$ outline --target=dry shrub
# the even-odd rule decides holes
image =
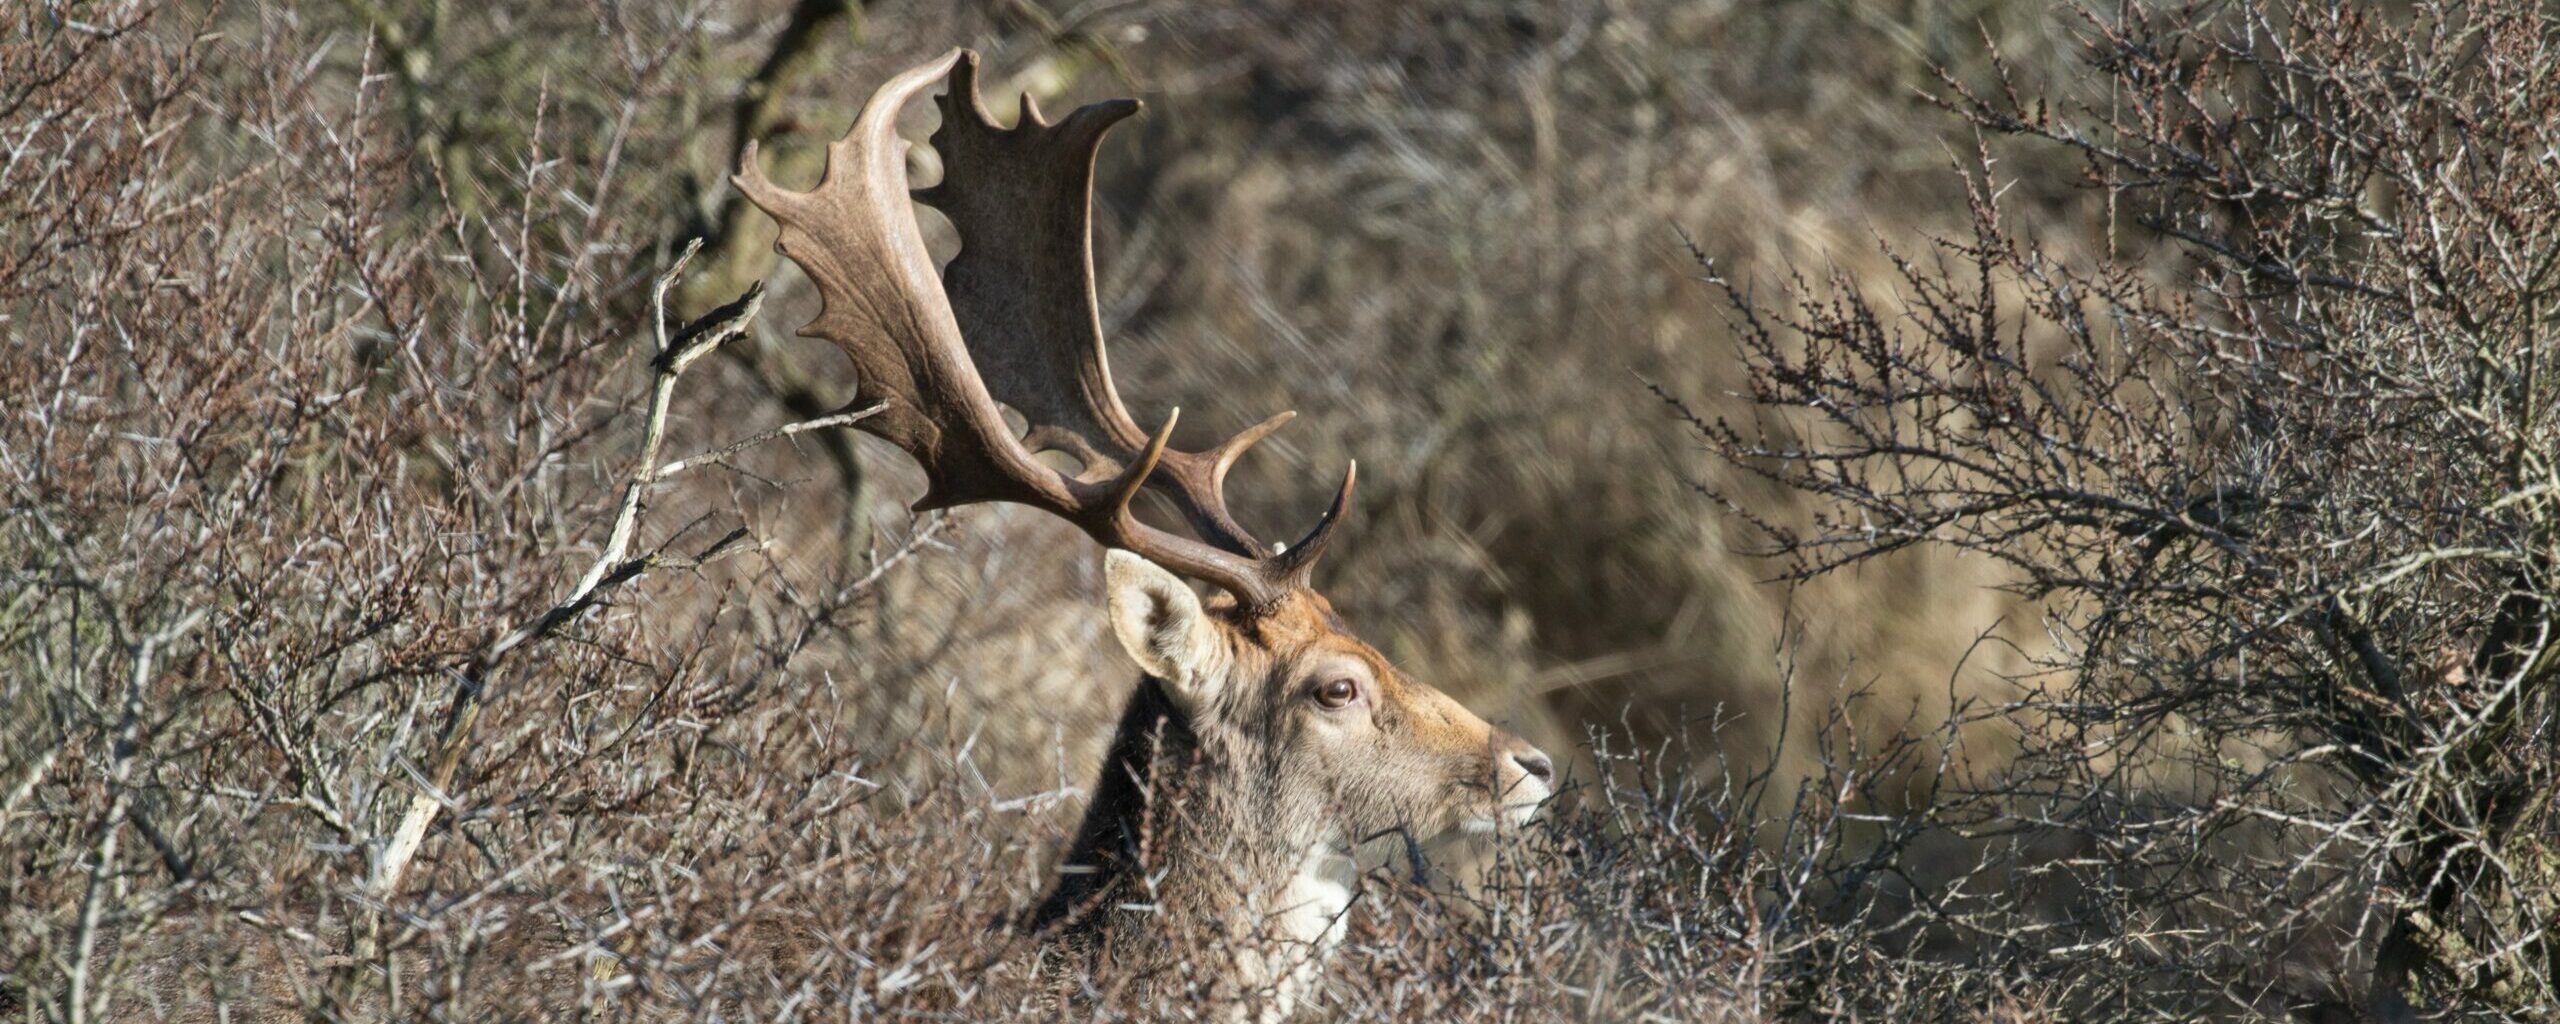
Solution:
[[[757,538],[782,486],[752,473],[696,469],[654,507],[583,615],[545,620],[606,541],[635,455],[653,356],[646,292],[658,266],[614,199],[634,120],[591,109],[565,117],[547,96],[521,114],[536,126],[510,168],[521,198],[474,218],[436,201],[395,130],[393,82],[361,39],[305,38],[279,19],[106,4],[7,15],[8,131],[23,158],[9,164],[0,306],[9,334],[0,471],[9,481],[0,539],[7,574],[5,786],[0,963],[30,1011],[94,1020],[142,965],[179,984],[162,939],[203,934],[219,960],[247,951],[310,968],[296,997],[316,1008],[356,1005],[385,959],[481,913],[489,896],[558,883],[558,874],[681,864],[687,851],[778,841],[763,825],[694,812],[691,786],[781,784],[726,775],[746,750],[769,750],[808,779],[857,774],[823,698],[781,687],[801,649],[860,613],[869,566],[789,579]],[[454,803],[405,887],[392,835],[419,792]],[[626,51],[633,102],[650,97],[673,46]],[[673,453],[740,436],[730,420],[679,434]],[[549,148],[580,126],[602,132],[566,158]],[[446,748],[467,751],[459,776],[438,765]]]
[[[2560,539],[2548,310],[2560,251],[2551,22],[2541,5],[2488,1],[2377,8],[2277,2],[2198,8],[2136,4],[2083,14],[2097,75],[2047,96],[2002,79],[1979,91],[1951,78],[1945,102],[1987,134],[2060,145],[2142,240],[2105,259],[2069,259],[2011,220],[1987,149],[1972,178],[1970,231],[1900,259],[1896,297],[1872,302],[1859,285],[1793,286],[1782,304],[1759,305],[1731,287],[1757,418],[1692,417],[1702,436],[1738,465],[1828,504],[1811,525],[1760,520],[1771,551],[1808,578],[1908,547],[1959,548],[2009,565],[2055,639],[2033,687],[2001,712],[2023,742],[2015,764],[1952,789],[1931,814],[2003,846],[2053,905],[2021,916],[2013,893],[1967,876],[1920,889],[1915,919],[1992,949],[2082,1018],[2221,1012],[2371,1015],[2385,1019],[2531,1019],[2560,1000],[2552,923],[2560,619],[2553,612]]]
[[[1038,898],[1131,673],[1100,638],[1094,566],[1055,524],[999,513],[909,522],[907,470],[824,431],[769,442],[647,488],[631,547],[611,541],[649,429],[655,282],[685,238],[710,237],[676,301],[698,314],[767,275],[758,224],[730,219],[722,179],[745,138],[804,161],[884,71],[962,41],[1051,102],[1138,93],[1157,109],[1116,138],[1099,180],[1106,316],[1140,418],[1181,400],[1204,435],[1291,404],[1310,414],[1243,471],[1273,521],[1322,500],[1320,465],[1372,464],[1333,594],[1401,662],[1554,748],[1585,750],[1584,786],[1552,822],[1474,864],[1371,877],[1326,999],[1343,1016],[1521,1019],[2236,1017],[2397,1003],[2267,967],[2305,934],[2363,949],[2303,951],[2313,971],[2383,961],[2381,991],[2439,1017],[2492,1017],[2545,998],[2550,864],[2547,678],[2502,629],[2501,596],[2547,594],[2546,443],[2475,452],[2479,438],[2549,438],[2537,336],[2544,261],[2542,30],[2494,3],[2360,24],[2276,4],[2059,23],[2031,5],[1301,4],[869,9],[805,2],[197,9],[117,2],[8,10],[0,27],[0,579],[0,1005],[29,1019],[937,1016],[962,1019],[1211,1018],[1225,996],[1058,973],[1012,925]],[[787,337],[809,300],[786,270],[753,328],[682,378],[664,450],[690,456],[820,412],[846,389],[828,352]],[[2057,499],[2037,476],[1826,475],[1797,456],[1911,409],[1810,428],[1870,373],[1934,382],[1924,437],[2044,472],[2047,434],[2118,470]],[[1954,119],[1915,117],[1933,63],[1997,96],[2067,74],[2089,41],[2106,95],[2051,120],[2029,102],[1951,100],[1979,128],[2065,142],[2010,156],[1999,210],[1941,172]],[[1843,287],[1726,357],[1724,297],[1695,283],[1676,225],[1734,279],[1829,260]],[[1700,464],[1645,382],[1688,397],[1732,463]],[[1955,228],[1951,262],[1895,264],[1868,240]],[[1830,571],[1785,587],[1743,545],[1774,535]],[[2407,701],[2385,715],[2363,700],[2371,665],[2396,666]],[[2076,146],[2110,191],[2062,188]],[[406,821],[429,823],[413,864],[392,856]],[[1941,506],[1942,486],[2026,503]],[[1701,481],[1771,532],[1695,498]],[[2136,212],[2189,245],[2144,243]]]

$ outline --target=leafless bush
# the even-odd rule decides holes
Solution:
[[[1106,304],[1133,393],[1304,397],[1307,418],[1238,488],[1312,507],[1305,463],[1369,462],[1357,560],[1329,587],[1416,673],[1588,755],[1577,805],[1452,880],[1437,867],[1369,877],[1325,1004],[1342,1016],[1516,1019],[2239,1017],[2340,1008],[2522,1018],[2551,999],[2551,381],[2538,344],[2551,259],[2547,32],[2524,6],[2098,12],[2079,26],[2101,73],[2077,90],[2057,30],[2034,5],[1331,4],[913,7],[747,1],[592,5],[21,5],[0,20],[0,771],[0,1006],[24,1020],[890,1016],[1207,1018],[1252,995],[1059,972],[1017,923],[1037,903],[1130,673],[1100,640],[1091,566],[1036,523],[996,513],[908,523],[909,482],[827,429],[768,437],[849,392],[824,349],[781,336],[808,297],[787,272],[717,355],[670,373],[685,323],[768,276],[763,239],[720,184],[749,139],[801,169],[883,69],[968,41],[1012,84],[1058,101],[1129,93],[1157,106],[1099,175]],[[1735,302],[1747,361],[1697,358],[1718,317],[1670,227],[1689,228],[1727,274],[1829,258],[1840,288],[1781,310]],[[1982,131],[2061,144],[2001,149],[2003,181],[1938,177],[1943,127],[1911,115],[1931,65],[1951,65],[1946,101]],[[1729,464],[1703,474],[1730,509],[1699,515],[1643,378],[1688,397]],[[1976,231],[1901,261],[1851,251],[1966,210]],[[1725,538],[1750,517],[1808,581],[1779,591]],[[652,296],[690,238],[708,243],[658,310]],[[2078,159],[2098,189],[2074,195],[2052,171]]]
[[[2123,229],[2109,259],[2059,259],[2007,220],[1988,150],[1970,178],[1973,230],[1919,254],[1894,253],[1899,286],[1887,300],[1866,297],[1867,282],[1793,283],[1776,307],[1731,284],[1754,415],[1693,417],[1717,452],[1763,478],[1828,503],[1811,524],[1760,521],[1793,576],[1811,578],[1907,547],[1952,547],[2002,561],[2043,608],[2054,647],[2028,696],[2007,708],[2026,744],[2013,769],[1970,781],[1940,813],[2045,852],[2041,882],[2059,894],[2053,915],[1996,924],[2002,969],[2045,979],[2076,1015],[2146,1015],[2158,1006],[2355,1009],[2393,1019],[2528,1019],[2560,1000],[2552,927],[2560,691],[2552,605],[2560,547],[2559,404],[2548,336],[2560,237],[2551,25],[2539,5],[2491,2],[2375,7],[2269,2],[2195,8],[2131,4],[2084,14],[2095,81],[2046,99],[2001,81],[1981,91],[1949,78],[1945,102],[1987,134],[2056,143],[2078,154]],[[1956,880],[1922,899],[1931,926],[1982,928],[1978,882]]]
[[[755,297],[686,333],[649,320],[655,260],[635,248],[611,198],[626,139],[609,135],[564,161],[538,126],[514,167],[523,201],[480,218],[411,204],[409,154],[384,127],[386,78],[338,75],[273,44],[302,42],[285,31],[216,35],[217,17],[129,4],[8,15],[6,238],[0,312],[7,322],[9,413],[0,431],[7,727],[0,955],[11,1002],[60,1020],[93,1020],[136,1005],[203,1014],[237,959],[292,966],[279,999],[334,1014],[396,989],[381,973],[408,949],[469,949],[488,896],[556,887],[569,864],[613,873],[613,823],[677,794],[666,782],[755,747],[800,750],[813,730],[767,721],[735,741],[715,731],[736,717],[807,719],[819,702],[750,703],[812,638],[854,613],[890,555],[832,578],[787,580],[755,537],[761,479],[736,472],[701,494],[671,494],[666,477],[708,481],[714,469],[661,457],[679,372],[753,320]],[[700,816],[682,830],[653,824],[625,842],[735,844],[750,836]],[[667,54],[635,50],[630,86],[644,96]],[[822,775],[846,760],[822,750],[792,763]],[[544,859],[570,835],[597,858]],[[690,576],[660,603],[652,576]],[[444,837],[408,871],[430,824]],[[739,590],[787,593],[788,600],[737,601]]]

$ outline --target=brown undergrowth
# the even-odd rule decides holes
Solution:
[[[882,74],[959,43],[1054,110],[1110,95],[1148,100],[1097,172],[1103,315],[1142,422],[1181,400],[1204,438],[1291,403],[1305,415],[1238,470],[1253,522],[1294,520],[1325,498],[1322,467],[1363,461],[1361,499],[1325,584],[1358,629],[1409,670],[1578,763],[1566,801],[1515,844],[1368,878],[1321,1005],[1352,1019],[2528,1019],[2550,998],[2551,742],[2549,571],[2549,27],[2503,2],[2343,12],[2278,2],[2057,13],[2037,4],[962,4],[740,3],[201,5],[107,0],[0,10],[0,1003],[14,1019],[924,1019],[1213,1019],[1209,999],[1135,1007],[1113,978],[1058,975],[1015,923],[1042,895],[1133,673],[1101,629],[1098,556],[1057,526],[1000,511],[910,519],[917,480],[838,430],[797,430],[850,393],[829,350],[789,336],[812,302],[723,184],[750,139],[795,187]]]

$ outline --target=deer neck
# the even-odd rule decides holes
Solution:
[[[1037,914],[1036,922],[1115,953],[1145,946],[1150,940],[1195,937],[1222,941],[1237,950],[1242,984],[1273,990],[1284,1005],[1302,998],[1324,956],[1339,939],[1358,876],[1356,862],[1327,837],[1291,836],[1275,828],[1278,779],[1233,744],[1196,732],[1157,679],[1142,679],[1121,718],[1081,827],[1061,868],[1060,882]]]

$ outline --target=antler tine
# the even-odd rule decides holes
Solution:
[[[1244,451],[1277,431],[1296,417],[1296,411],[1283,411],[1239,432],[1210,452],[1211,480],[1214,485],[1222,486],[1227,473]]]
[[[1345,476],[1329,509],[1313,528],[1296,544],[1281,551],[1262,566],[1265,572],[1292,587],[1309,585],[1314,563],[1321,557],[1332,538],[1335,528],[1347,514],[1357,475],[1357,464],[1354,460],[1347,465]]]
[[[1118,515],[1127,515],[1133,501],[1155,471],[1168,447],[1172,433],[1181,413],[1179,407],[1174,407],[1169,413],[1163,426],[1153,437],[1137,459],[1133,461],[1112,484],[1110,503]]]
[[[1241,431],[1216,446],[1200,453],[1169,452],[1164,471],[1155,478],[1159,490],[1167,492],[1195,530],[1221,548],[1256,558],[1266,557],[1270,551],[1234,519],[1226,503],[1225,482],[1228,473],[1244,452],[1295,418],[1295,411],[1284,411]]]
[[[734,181],[746,196],[781,222],[777,248],[802,266],[821,294],[823,310],[801,333],[837,343],[856,364],[858,404],[886,401],[889,408],[858,426],[899,446],[925,469],[930,484],[919,510],[1001,500],[1031,505],[1066,519],[1105,545],[1131,550],[1175,571],[1226,589],[1249,607],[1267,608],[1306,583],[1308,569],[1348,508],[1350,477],[1326,515],[1299,545],[1276,557],[1238,524],[1225,505],[1224,481],[1238,456],[1293,416],[1276,415],[1201,453],[1169,447],[1178,410],[1153,434],[1141,431],[1120,402],[1108,372],[1093,294],[1088,229],[1092,163],[1103,132],[1138,109],[1134,100],[1087,105],[1050,126],[1025,95],[1021,123],[1007,130],[990,121],[976,90],[977,55],[957,50],[894,77],[873,94],[844,138],[831,146],[820,186],[805,194],[779,189],[766,178],[751,144]],[[943,156],[944,179],[912,196],[943,211],[960,235],[961,253],[937,274],[912,211],[897,117],[908,100],[937,79],[944,79],[943,123],[931,140]],[[1165,532],[1138,521],[1131,508],[1137,491],[1151,486],[1173,501],[1202,539]],[[1075,476],[1041,463],[1035,452],[1055,449],[1075,455],[1086,467]],[[1032,424],[1027,441],[1008,428],[1000,404],[1012,406]]]

